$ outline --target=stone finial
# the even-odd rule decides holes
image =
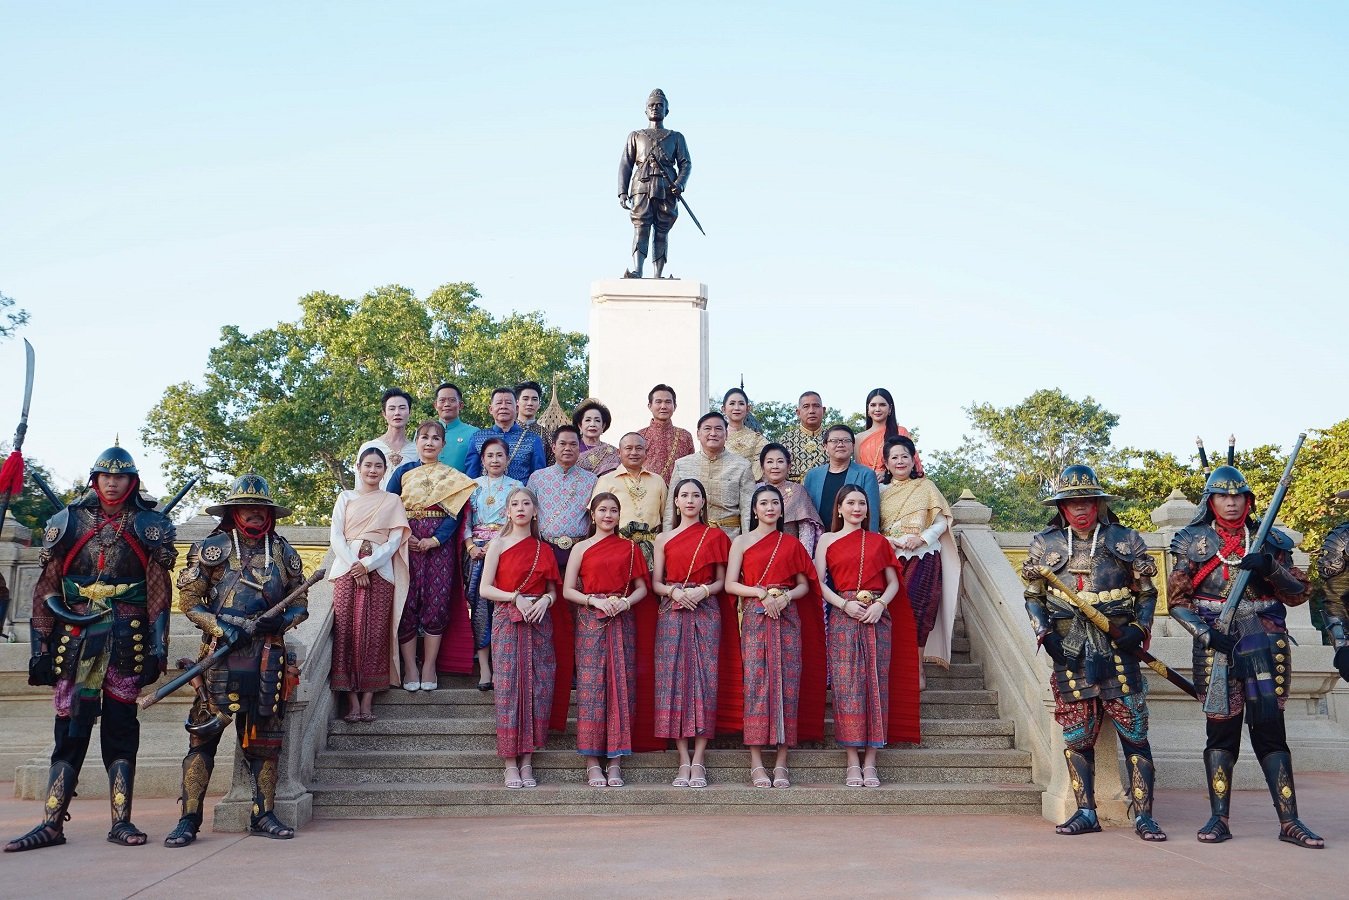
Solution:
[[[1179,489],[1173,489],[1164,502],[1150,513],[1150,517],[1160,531],[1177,530],[1187,525],[1194,517],[1198,509],[1197,505],[1189,501]]]
[[[992,509],[978,500],[969,488],[965,488],[958,499],[951,507],[955,525],[982,526],[987,527],[993,516]]]
[[[7,515],[3,524],[3,530],[0,534],[0,541],[11,542],[24,546],[31,546],[33,531]],[[0,626],[4,625],[0,621]]]

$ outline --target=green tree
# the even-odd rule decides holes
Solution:
[[[491,388],[532,377],[546,384],[557,378],[563,406],[569,408],[584,396],[587,380],[585,335],[550,328],[539,313],[512,314],[498,320],[477,305],[479,294],[470,283],[452,283],[437,288],[423,301],[398,284],[374,289],[357,301],[318,291],[300,298],[300,318],[248,335],[235,326],[224,326],[200,385],[186,382],[170,386],[149,416],[141,437],[167,456],[166,473],[172,482],[203,473],[195,501],[221,496],[232,478],[250,468],[269,478],[276,494],[295,509],[295,524],[326,523],[336,490],[352,484],[353,456],[360,443],[385,430],[378,408],[381,391],[397,385],[415,396],[413,419],[434,417],[431,394],[440,382],[451,379],[463,389],[466,421],[485,423]]]
[[[1111,432],[1120,419],[1089,396],[1078,402],[1057,388],[1038,390],[1017,405],[1001,408],[979,403],[965,409],[990,462],[1012,474],[1031,479],[1046,492],[1066,465],[1081,463],[1095,466],[1106,459],[1111,445]]]
[[[1338,524],[1349,520],[1349,501],[1334,499],[1334,494],[1349,488],[1349,418],[1323,429],[1310,430],[1295,465],[1289,489],[1278,518],[1304,535],[1302,547],[1310,551],[1318,549],[1327,532]],[[1267,505],[1286,462],[1286,454],[1269,459],[1258,475],[1259,483],[1243,468],[1259,500],[1257,510]],[[1267,448],[1256,448],[1261,456]]]
[[[1122,522],[1130,527],[1146,531],[1155,527],[1150,517],[1152,510],[1163,503],[1173,490],[1179,489],[1191,502],[1196,502],[1202,492],[1204,477],[1195,458],[1193,464],[1181,461],[1170,453],[1126,447],[1111,455],[1111,459],[1098,468],[1098,476],[1107,492],[1122,498],[1111,505]]]
[[[19,493],[11,499],[7,515],[35,532],[35,536],[55,511],[33,481],[30,473],[35,473],[49,485],[63,503],[71,501],[78,492],[71,486],[58,484],[48,469],[35,459],[25,456],[24,462],[25,474],[23,485]],[[0,443],[0,461],[9,454],[11,447],[6,443]]]
[[[17,330],[29,320],[29,314],[23,308],[14,308],[16,301],[0,292],[0,333],[0,339],[11,337]]]
[[[1110,435],[1119,419],[1089,396],[1078,402],[1056,388],[1037,391],[1018,404],[1001,408],[979,403],[965,409],[975,433],[965,436],[960,447],[950,452],[936,452],[924,456],[926,472],[949,499],[955,500],[966,487],[993,510],[992,527],[1003,530],[1039,530],[1051,515],[1041,503],[1066,464],[1083,463],[1098,467],[1111,460]]]
[[[1040,492],[1036,483],[992,463],[976,444],[967,440],[959,449],[949,452],[937,451],[924,456],[925,475],[932,480],[950,502],[955,502],[966,488],[993,510],[993,517],[990,523],[994,529],[1004,531],[1039,531],[1053,514],[1039,502]]]

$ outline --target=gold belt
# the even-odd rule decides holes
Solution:
[[[1108,591],[1099,592],[1083,591],[1076,592],[1077,598],[1093,606],[1097,606],[1131,597],[1133,593],[1127,588],[1118,588]],[[1051,595],[1071,605],[1071,602],[1067,596],[1056,588],[1051,587],[1049,591]]]
[[[564,551],[568,550],[579,540],[568,536],[559,536],[554,538],[544,538],[545,542],[549,543]]]
[[[437,509],[413,509],[405,511],[408,519],[421,519],[444,518],[449,515],[444,511]]]
[[[732,515],[712,522],[713,525],[724,528],[731,527],[739,527],[742,523],[742,518],[738,515]]]
[[[80,596],[91,601],[105,601],[125,593],[134,585],[121,584],[119,585],[99,583],[95,583],[87,586],[77,586]]]

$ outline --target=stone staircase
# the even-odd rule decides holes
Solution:
[[[670,787],[678,756],[672,751],[636,754],[623,760],[624,788],[595,790],[584,783],[582,759],[574,751],[574,708],[568,735],[552,734],[546,748],[533,756],[538,789],[509,791],[501,785],[501,761],[496,757],[492,694],[476,691],[474,678],[442,677],[440,690],[428,694],[391,691],[376,699],[376,723],[354,724],[333,720],[310,787],[316,819],[620,813],[643,814],[740,814],[802,812],[861,814],[924,814],[991,813],[1040,815],[1042,789],[1031,782],[1030,754],[1013,748],[1014,724],[999,718],[996,692],[985,690],[982,666],[970,661],[968,640],[960,622],[949,672],[929,665],[921,709],[924,742],[919,746],[882,749],[877,757],[883,786],[874,790],[843,787],[844,752],[832,742],[832,721],[826,720],[826,743],[792,750],[789,760],[794,786],[791,790],[757,790],[748,785],[748,752],[733,739],[718,739],[707,750],[710,787],[700,790]]]

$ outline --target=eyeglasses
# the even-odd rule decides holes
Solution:
[[[854,440],[850,438],[831,438],[826,441],[825,444],[845,445],[854,443]]]

